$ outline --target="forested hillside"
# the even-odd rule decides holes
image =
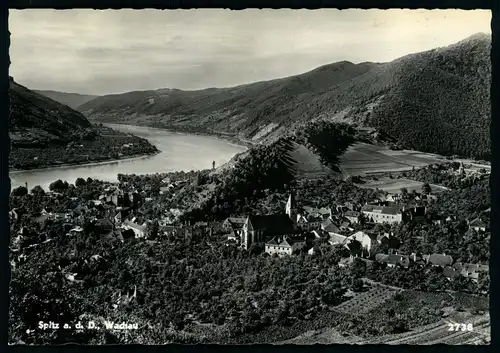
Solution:
[[[44,143],[57,141],[61,142],[75,140],[86,133],[91,133],[91,123],[80,113],[68,107],[39,94],[30,90],[25,87],[18,84],[11,78],[9,91],[10,101],[10,110],[9,133],[14,145],[21,143]]]
[[[20,169],[32,169],[67,164],[81,164],[155,153],[159,151],[146,140],[138,137],[118,132],[106,127],[92,125],[84,115],[69,107],[18,84],[11,77],[9,90],[10,102],[9,133],[11,144],[9,160],[9,168]],[[123,146],[128,143],[134,146],[125,148]]]
[[[164,89],[103,96],[90,101],[77,108],[90,119],[105,122],[115,122],[162,127],[179,130],[231,133],[247,140],[270,142],[277,140],[285,130],[299,122],[325,118],[336,121],[354,122],[374,127],[398,140],[403,147],[449,155],[458,155],[489,159],[490,88],[491,72],[490,54],[491,36],[484,34],[479,34],[447,47],[409,55],[386,64],[340,62],[324,66],[307,73],[282,79],[255,83],[229,88],[213,88],[196,91],[184,91],[172,89]]]

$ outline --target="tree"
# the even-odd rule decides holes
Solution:
[[[353,279],[351,288],[353,292],[358,292],[362,291],[364,284],[362,279],[356,278],[357,279]]]
[[[60,179],[57,180],[53,182],[49,185],[49,190],[54,191],[60,191],[64,189],[64,182]]]
[[[148,226],[148,230],[147,228],[148,234],[148,239],[154,240],[155,238],[156,240],[159,234],[159,224],[157,220],[155,220],[150,224]]]
[[[24,196],[28,194],[28,192],[27,188],[23,186],[20,186],[12,190],[12,192],[11,192],[13,196]]]
[[[44,195],[45,193],[45,192],[41,186],[40,185],[36,185],[36,186],[32,188],[31,193],[31,194],[36,195]]]
[[[86,185],[86,183],[84,179],[79,177],[79,178],[76,179],[75,184],[76,187],[81,187]]]
[[[408,195],[408,189],[405,187],[401,188],[400,190],[403,197],[404,198],[406,198]]]
[[[422,193],[425,194],[429,194],[433,191],[432,190],[430,186],[429,183],[424,183],[422,186]]]
[[[350,272],[352,277],[356,279],[363,277],[366,273],[366,263],[360,259],[358,258],[354,258],[354,261],[351,263],[350,268]]]

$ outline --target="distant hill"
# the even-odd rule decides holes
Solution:
[[[71,93],[61,92],[49,90],[34,90],[35,92],[50,98],[55,101],[68,106],[74,109],[78,108],[81,105],[99,96],[94,95],[84,95],[76,93]]]
[[[91,124],[84,115],[74,110],[47,97],[30,90],[23,86],[18,84],[11,78],[9,91],[10,101],[10,109],[9,134],[13,144],[16,145],[42,144],[56,142],[63,142],[79,139],[86,131],[90,133],[92,128]]]
[[[490,99],[491,63],[490,59],[491,35],[477,34],[451,46],[406,56],[385,64],[340,62],[324,66],[303,74],[286,78],[249,84],[228,88],[213,88],[195,91],[185,91],[173,89],[161,89],[153,91],[142,91],[98,97],[77,108],[91,120],[153,126],[190,131],[230,133],[242,139],[266,143],[277,140],[284,132],[307,121],[322,119],[347,122],[372,127],[398,142],[401,147],[446,155],[457,155],[486,159],[490,158]]]
[[[110,128],[92,125],[84,115],[66,105],[57,102],[47,97],[18,84],[11,77],[9,90],[10,102],[9,133],[11,144],[9,160],[10,169],[27,169],[42,168],[65,164],[78,164],[124,158],[132,156],[156,153],[157,149],[144,139],[115,131]],[[124,148],[123,144],[133,144],[133,147]]]

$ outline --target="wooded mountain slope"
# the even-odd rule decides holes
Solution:
[[[99,96],[94,95],[86,95],[75,93],[71,93],[61,92],[49,90],[34,90],[35,92],[45,96],[60,103],[64,104],[74,109],[78,108],[81,105]]]
[[[87,133],[91,133],[91,123],[80,113],[65,105],[59,103],[49,98],[30,90],[25,87],[18,84],[11,79],[9,92],[10,104],[9,135],[14,145],[19,144],[31,144],[77,140]]]
[[[406,56],[386,64],[341,62],[323,66],[307,73],[286,78],[220,89],[212,88],[196,91],[184,91],[173,89],[134,92],[98,97],[77,108],[90,119],[106,122],[114,122],[209,132],[223,132],[236,134],[242,138],[263,142],[275,141],[287,129],[299,122],[321,119],[352,122],[374,127],[396,138],[403,147],[448,155],[453,154],[488,159],[490,154],[490,140],[489,136],[491,63],[490,59],[491,35],[477,34],[451,46]]]

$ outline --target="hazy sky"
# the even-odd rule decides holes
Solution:
[[[16,81],[32,89],[45,89],[88,94],[102,94],[161,88],[193,89],[229,86],[303,73],[323,64],[346,60],[356,63],[367,61],[386,62],[407,54],[448,45],[477,32],[490,33],[491,12],[480,10],[471,11],[455,10],[353,10],[249,10],[237,11],[213,9],[189,10],[65,10],[32,9],[10,11],[9,24],[11,33],[10,72]]]

